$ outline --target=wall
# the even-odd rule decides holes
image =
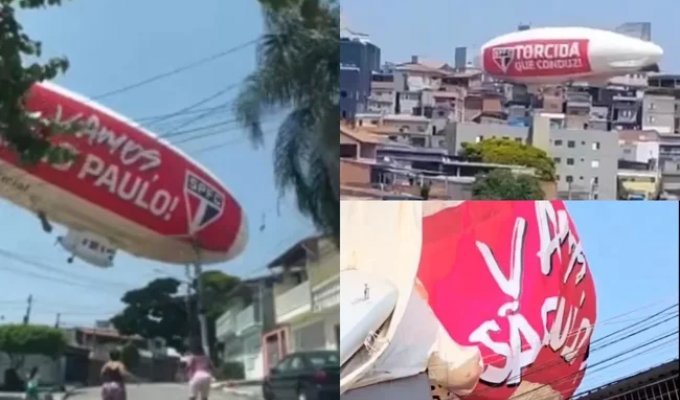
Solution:
[[[371,166],[367,164],[340,159],[340,185],[349,184],[365,184],[370,182],[371,172]]]
[[[674,116],[675,112],[675,100],[673,96],[645,94],[643,101],[642,130],[656,130],[660,133],[673,133],[675,126]]]
[[[330,309],[325,313],[324,324],[324,329],[326,348],[328,350],[339,350],[339,345],[338,341],[339,339],[339,333],[336,332],[339,330],[340,322],[340,310],[338,306],[334,308]]]
[[[551,148],[550,155],[555,158],[560,158],[560,163],[556,162],[556,171],[559,176],[557,192],[566,192],[570,189],[566,176],[571,176],[573,180],[571,187],[572,192],[584,191],[589,192],[592,178],[598,180],[598,199],[616,200],[617,178],[619,151],[618,135],[614,132],[591,130],[551,130]],[[573,160],[573,165],[568,165],[568,159]],[[571,141],[574,147],[569,147]]]
[[[45,356],[37,355],[30,355],[26,356],[22,367],[19,372],[21,378],[25,380],[25,376],[32,367],[37,366],[39,369],[41,383],[52,384],[56,384],[62,382],[63,366],[63,359],[55,360]],[[8,356],[6,353],[0,352],[0,385],[4,385],[4,374],[11,364]]]

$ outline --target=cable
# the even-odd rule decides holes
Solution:
[[[609,342],[604,342],[609,338],[627,330],[638,327],[643,323],[650,321],[666,312],[675,308],[677,309],[678,303],[676,303],[671,306],[667,307],[662,310],[644,318],[644,319],[617,330],[609,334],[590,343],[590,354],[619,342],[648,330],[672,319],[677,318],[677,314],[659,322],[654,323],[652,326],[646,327],[629,334],[622,338],[617,338]],[[563,363],[559,360],[554,362],[544,365],[521,376],[522,380],[527,379],[528,377],[556,366]],[[485,365],[498,361],[503,357],[500,355],[494,355],[484,360]],[[494,390],[494,387],[490,387],[475,393],[480,395]],[[579,328],[573,332],[581,331]],[[497,358],[492,361],[491,358]],[[595,345],[600,344],[600,346]]]
[[[144,122],[142,121],[153,123],[157,120],[162,120],[168,117],[172,117],[177,116],[177,112],[173,112],[171,113],[159,114],[150,116],[135,118],[132,120],[139,122]],[[180,115],[186,115],[200,113],[207,111],[212,111],[217,110],[224,109],[228,108],[231,104],[222,104],[222,105],[210,107],[200,108],[193,110],[188,110]]]
[[[233,83],[196,102],[173,113],[167,115],[167,117],[159,119],[155,123],[163,122],[175,116],[180,115],[183,113],[188,112],[195,108],[207,103],[214,99],[219,97],[224,94],[232,90],[240,85],[240,83]],[[160,135],[156,138],[164,138],[164,135]]]
[[[626,326],[615,331],[603,337],[596,339],[590,343],[591,349],[591,353],[601,348],[608,347],[608,342],[599,347],[595,346],[609,338],[633,328],[638,327],[644,322],[648,322],[666,312],[677,308],[678,302],[672,305],[667,307],[662,310]],[[522,379],[535,373],[554,366],[560,365],[562,361],[556,361],[551,364],[547,364],[540,368],[523,375]],[[503,356],[496,354],[483,360],[487,364],[502,360]],[[574,336],[584,331],[586,329],[577,328],[567,333],[567,340]],[[628,312],[609,319],[610,320],[616,319],[620,316],[630,314]],[[600,323],[597,323],[597,326],[601,326],[609,320],[605,320]],[[658,323],[666,322],[669,320],[677,316],[677,315]]]
[[[643,348],[677,334],[680,331],[676,330],[674,331],[655,338],[647,342],[627,349],[610,357],[590,365],[589,368],[595,367],[607,362],[628,354],[633,351]],[[575,373],[565,376],[554,381],[543,384],[536,388],[513,398],[513,400],[522,398],[543,388],[553,387],[558,384],[563,382],[564,380],[576,377],[579,374],[586,372],[580,370]],[[619,360],[618,362],[604,368],[609,368],[621,362]]]
[[[61,275],[70,275],[70,278],[82,281],[86,281],[86,283],[93,283],[99,285],[106,286],[108,285],[128,288],[128,285],[119,282],[111,281],[102,281],[91,278],[75,274],[72,272],[55,268],[34,260],[28,258],[20,254],[0,248],[0,256],[29,265],[47,272],[53,273],[57,273]]]
[[[167,72],[156,75],[127,86],[98,95],[92,98],[98,100],[131,90],[159,80],[211,62],[255,44],[262,39],[258,38],[240,44],[202,59],[179,67]]]

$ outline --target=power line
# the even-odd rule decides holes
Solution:
[[[598,347],[592,348],[590,352],[591,354],[596,351],[627,339],[634,336],[643,331],[649,330],[669,320],[668,319],[654,324],[641,330],[634,332],[622,338],[618,338]],[[584,372],[580,370],[575,373],[566,376],[557,381],[549,382],[542,385],[532,390],[522,394],[515,398],[519,399],[531,393],[534,393],[542,388],[546,388],[560,382],[565,379],[574,378]],[[654,343],[661,339],[658,339],[634,347],[623,352],[616,356],[601,360],[593,364],[589,365],[589,369],[599,365],[605,362],[619,357],[628,354],[632,351],[645,347],[651,343]],[[555,365],[546,364],[546,365],[521,377],[525,380],[528,376],[533,375],[538,372],[553,368]],[[614,334],[627,329],[638,326],[638,324],[633,324],[629,326],[597,340],[591,343],[591,347],[595,343],[610,337]],[[667,309],[665,309],[648,317],[643,320],[644,321],[659,315]],[[660,338],[664,339],[678,333],[677,330],[669,334],[665,334]],[[478,393],[479,395],[493,390],[495,388],[489,388]]]
[[[590,343],[590,354],[619,342],[660,325],[672,319],[677,318],[677,312],[678,302],[646,317],[641,320],[617,330]],[[609,341],[606,340],[630,329],[640,327],[642,323],[651,321],[660,316],[665,317],[663,314],[673,309],[677,310],[675,314],[661,321],[655,322],[650,326],[645,327],[633,332],[622,338],[615,338]],[[523,380],[528,378],[528,377],[560,365],[563,362],[559,360],[544,365],[521,376]],[[494,355],[483,360],[485,364],[493,363],[502,359],[502,355]],[[494,390],[494,387],[489,387],[476,393],[480,395]],[[568,337],[572,335],[584,331],[581,329],[577,329],[567,333]]]
[[[216,106],[200,108],[192,110],[188,110],[178,115],[177,111],[170,113],[158,114],[150,116],[135,118],[132,120],[139,122],[144,122],[142,121],[153,123],[157,120],[163,120],[169,117],[194,114],[201,113],[207,111],[212,111],[224,109],[228,108],[232,104],[226,103]]]
[[[601,360],[593,364],[589,365],[589,369],[595,367],[629,354],[634,351],[647,347],[651,345],[678,334],[677,328],[675,331],[663,334],[649,341],[629,348],[603,360]],[[514,399],[521,399],[530,394],[544,388],[553,387],[558,384],[566,382],[564,380],[573,379],[584,371],[577,371],[576,373],[570,374],[551,382],[546,383],[521,395],[514,397]],[[620,363],[622,361],[620,360],[613,364],[599,369],[598,371],[611,367]],[[541,399],[542,400],[546,400],[549,398]]]
[[[77,280],[104,286],[114,286],[127,288],[129,286],[122,283],[113,281],[103,281],[75,274],[72,272],[56,268],[28,258],[20,254],[0,248],[0,257],[3,257],[29,265],[44,271],[51,273],[57,273],[71,278]]]
[[[103,93],[92,98],[96,100],[108,97],[128,91],[148,84],[159,80],[188,70],[208,63],[248,47],[257,43],[261,39],[257,38],[240,44],[197,61],[181,66],[170,71],[153,76],[121,88]]]
[[[174,113],[169,115],[154,122],[155,124],[161,122],[168,120],[174,117],[190,111],[211,101],[223,95],[236,88],[240,85],[240,82],[231,84],[219,90],[208,96],[203,98],[196,102],[179,110]],[[158,138],[164,138],[164,135],[159,135]]]

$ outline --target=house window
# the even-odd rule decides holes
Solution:
[[[567,146],[569,148],[574,148],[575,146],[575,141],[570,141],[572,140],[568,141]]]
[[[585,177],[581,176],[580,175],[579,180],[583,181],[581,180],[584,180],[584,178]]]
[[[476,143],[479,143],[484,140],[484,137],[480,135],[481,136],[477,136],[475,140]]]
[[[654,123],[655,121],[655,117],[653,116],[649,116],[648,118],[648,122],[650,123]]]
[[[346,98],[347,96],[347,92],[343,90],[340,92],[340,96],[343,98]]]
[[[561,140],[555,140],[554,143],[555,146],[561,146],[563,143],[563,141]]]
[[[592,145],[592,150],[599,150],[600,148],[600,142],[593,142]]]
[[[560,157],[556,157],[553,159],[555,164],[559,164],[561,162],[561,158]]]
[[[515,138],[515,141],[521,143],[522,143],[522,138]]]
[[[651,102],[650,101],[648,109],[649,108],[651,110],[655,109],[656,107],[655,108],[655,103]]]
[[[572,158],[567,158],[566,160],[566,164],[569,165],[574,165],[574,159]]]
[[[592,160],[591,163],[591,167],[594,168],[599,168],[599,160]]]
[[[592,179],[592,183],[594,184],[598,184],[599,182],[599,177],[595,176],[597,177],[593,177]]]
[[[573,177],[569,175],[567,177],[566,175],[566,179],[565,177],[567,183],[572,183],[573,181]]]

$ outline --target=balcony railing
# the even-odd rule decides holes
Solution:
[[[253,305],[250,305],[243,310],[238,313],[236,317],[236,330],[239,334],[252,327],[256,326],[259,322],[257,317],[255,314],[255,309]]]
[[[241,335],[245,330],[257,325],[260,322],[255,314],[255,310],[253,305],[251,305],[240,311],[231,310],[222,315],[216,322],[216,333],[218,337],[222,337],[232,335]]]
[[[339,276],[326,282],[318,285],[312,289],[312,297],[313,311],[320,312],[334,307],[338,305],[340,301],[340,281]]]
[[[300,284],[277,296],[275,300],[276,318],[279,323],[288,321],[298,316],[311,311],[311,298],[309,281],[305,281],[304,283]]]

